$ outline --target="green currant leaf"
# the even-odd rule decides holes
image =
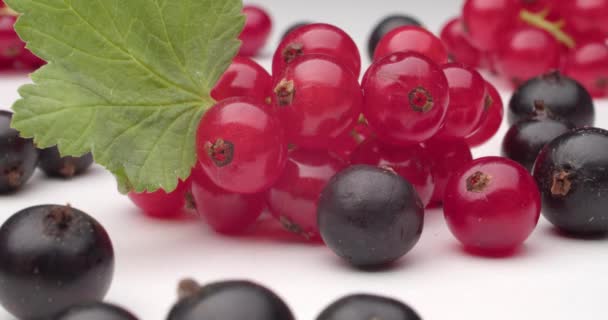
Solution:
[[[187,178],[196,160],[195,135],[200,117],[214,102],[209,93],[236,54],[240,43],[237,38],[244,24],[241,0],[6,0],[9,6],[21,14],[15,28],[30,50],[49,63],[32,75],[33,84],[22,86],[19,91],[22,98],[14,104],[13,126],[25,137],[33,137],[39,147],[47,147],[57,144],[62,154],[76,156],[92,151],[96,161],[111,171],[116,177],[121,191],[153,191],[161,188],[170,192],[176,188],[178,180]]]

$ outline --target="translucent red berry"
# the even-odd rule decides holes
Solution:
[[[590,94],[596,97],[601,97],[608,96],[608,46],[605,42],[593,41],[582,44],[570,52],[567,56],[563,70],[565,74],[577,80],[588,90]]]
[[[27,70],[34,70],[39,68],[46,64],[46,62],[37,56],[32,53],[31,51],[26,48],[22,51],[21,51],[20,55],[16,57],[16,61],[15,62],[17,63],[23,68]]]
[[[275,79],[273,100],[280,118],[285,127],[289,141],[301,147],[317,149],[330,149],[331,141],[341,136],[353,127],[361,113],[363,100],[361,88],[356,77],[336,60],[328,56],[318,55],[307,55],[294,60],[285,70],[282,77]]]
[[[452,173],[471,162],[473,158],[468,144],[462,139],[442,139],[434,138],[423,143],[430,160],[431,170],[435,184],[434,191],[431,200],[433,204],[442,204],[446,184]]]
[[[239,55],[248,56],[253,56],[259,53],[266,43],[272,29],[272,21],[268,13],[261,7],[250,5],[246,5],[243,9],[243,13],[246,17],[246,22],[243,30],[239,38],[242,42],[239,53]]]
[[[321,192],[327,183],[335,174],[343,169],[345,165],[342,161],[322,151],[311,151],[298,149],[290,152],[286,167],[279,179],[267,193],[267,201],[271,214],[280,221],[285,229],[300,235],[309,240],[320,240],[317,223],[317,202]]]
[[[17,18],[16,16],[0,16],[0,64],[5,65],[12,62],[16,57],[20,56],[25,49],[25,45],[23,41],[18,36],[13,27]]]
[[[578,32],[586,32],[598,30],[608,35],[608,0],[569,0],[567,1],[557,1],[560,5],[560,9],[566,21],[566,23]]]
[[[517,17],[519,6],[519,0],[467,0],[464,5],[463,10],[463,19],[465,31],[472,44],[477,48],[483,51],[490,51],[495,50],[500,42],[500,34],[513,25]]]
[[[361,58],[357,46],[350,36],[340,29],[332,25],[319,23],[314,23],[303,26],[288,34],[280,43],[274,55],[273,60],[272,72],[275,79],[282,77],[284,69],[289,65],[299,56],[311,54],[321,54],[330,56],[353,73],[358,78],[361,67]]]
[[[412,51],[426,56],[438,64],[446,63],[448,59],[446,48],[440,39],[429,31],[424,28],[416,26],[404,26],[395,29],[388,33],[381,39],[376,48],[374,55],[374,61],[377,61],[391,54],[399,52],[405,52]]]
[[[287,144],[280,121],[265,106],[243,98],[231,98],[220,102],[206,112],[200,122],[196,137],[198,159],[204,171],[216,185],[229,191],[240,193],[257,193],[263,191],[269,187],[276,181],[285,165],[287,157]]]
[[[336,139],[332,144],[330,152],[346,162],[350,162],[350,158],[353,152],[363,143],[367,140],[374,136],[374,134],[367,123],[367,121],[363,121],[356,124],[354,128],[349,131]]]
[[[442,29],[440,34],[440,38],[443,42],[448,52],[449,59],[454,62],[462,63],[469,66],[476,67],[481,66],[482,54],[477,48],[472,46],[466,36],[461,17],[457,17],[450,20]]]
[[[488,157],[478,159],[465,166],[451,177],[446,187],[444,203],[444,212],[449,228],[456,238],[466,247],[480,253],[504,253],[517,248],[526,240],[536,227],[540,216],[541,204],[540,194],[534,180],[527,170],[517,163],[509,159],[498,157]]]
[[[235,57],[232,63],[224,73],[211,92],[211,97],[218,101],[233,97],[248,97],[254,100],[258,103],[269,103],[272,93],[272,78],[264,68],[251,59],[244,57]]]
[[[173,192],[168,193],[161,189],[150,193],[146,192],[140,193],[130,192],[128,195],[131,201],[147,215],[156,218],[176,218],[182,216],[184,213],[184,209],[192,205],[189,196],[191,181],[189,179],[185,181],[179,181],[177,188]]]
[[[249,229],[257,220],[262,213],[266,206],[264,193],[250,194],[240,194],[227,191],[219,187],[213,183],[199,165],[193,170],[192,177],[192,196],[196,205],[196,209],[199,214],[216,232],[228,234],[236,234],[241,233]]]
[[[383,143],[406,145],[419,143],[428,139],[435,135],[443,123],[449,102],[448,82],[440,67],[427,57],[413,52],[406,53],[400,52],[391,55],[377,61],[369,68],[364,77],[362,86],[365,94],[364,99],[364,114],[372,129]]]
[[[501,97],[496,88],[490,83],[486,81],[486,86],[487,92],[485,104],[485,109],[477,129],[466,137],[466,142],[472,147],[478,146],[483,144],[490,140],[498,131],[502,123],[504,116],[504,105]]]
[[[425,208],[430,203],[434,188],[434,183],[431,171],[431,159],[423,146],[419,145],[412,145],[405,147],[397,147],[380,144],[377,139],[371,139],[360,145],[352,155],[351,160],[352,164],[364,164],[386,168],[390,168],[414,186]]]

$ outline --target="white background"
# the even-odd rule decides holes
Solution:
[[[71,204],[95,216],[107,229],[115,245],[117,263],[115,277],[107,300],[126,306],[142,319],[151,320],[164,319],[175,298],[175,287],[178,280],[186,276],[193,277],[204,283],[224,279],[251,279],[276,290],[291,306],[298,319],[313,319],[323,307],[344,294],[366,292],[390,295],[408,302],[426,319],[506,320],[521,319],[607,319],[606,294],[608,286],[608,241],[588,241],[569,239],[558,236],[544,219],[521,251],[513,257],[500,259],[473,257],[464,252],[447,230],[439,210],[429,210],[422,238],[414,250],[392,269],[381,272],[364,272],[353,270],[344,264],[326,248],[302,243],[289,236],[273,237],[274,232],[268,223],[262,223],[256,233],[238,238],[227,238],[215,234],[197,220],[179,221],[160,221],[145,218],[118,192],[113,177],[98,166],[88,174],[69,182],[47,180],[39,172],[19,194],[0,197],[0,223],[19,210],[32,205],[47,203]],[[287,25],[300,20],[329,22],[345,28],[357,42],[367,65],[367,37],[374,23],[386,14],[394,12],[409,12],[419,17],[431,30],[438,32],[441,24],[460,11],[461,1],[422,1],[402,0],[394,1],[300,0],[258,0],[271,11],[275,21],[273,38],[260,60],[265,67],[269,67],[272,48]],[[0,75],[0,108],[8,108],[17,97],[18,86],[29,81],[22,75]],[[501,131],[489,144],[473,151],[476,156],[498,155],[500,142],[506,129],[504,125]],[[608,101],[597,101],[597,126],[608,127]],[[12,319],[9,315],[0,310],[0,319]],[[503,98],[507,99],[511,94],[502,86]]]

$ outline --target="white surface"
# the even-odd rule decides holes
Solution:
[[[607,319],[605,291],[608,287],[608,241],[581,241],[556,236],[544,218],[519,255],[510,258],[494,259],[475,257],[464,253],[446,228],[439,210],[428,211],[423,236],[416,248],[392,269],[382,272],[360,272],[347,267],[326,248],[285,240],[272,239],[268,232],[237,238],[227,238],[215,234],[198,221],[165,222],[145,218],[117,191],[113,178],[99,166],[87,175],[69,182],[47,180],[39,172],[18,195],[0,196],[0,223],[18,210],[32,205],[47,203],[69,203],[95,216],[107,229],[115,245],[117,260],[115,278],[107,300],[126,306],[142,319],[151,320],[164,319],[175,298],[175,285],[184,276],[194,277],[204,283],[223,279],[246,278],[262,283],[275,290],[289,303],[298,319],[313,319],[321,309],[342,295],[357,292],[368,292],[394,296],[409,303],[426,319],[506,320],[521,319]],[[300,20],[327,21],[343,27],[358,41],[365,61],[367,36],[375,22],[387,13],[397,11],[410,12],[418,16],[435,32],[448,17],[458,14],[460,1],[370,1],[363,4],[347,0],[315,1],[258,0],[272,11],[276,25],[272,46],[288,24]],[[16,88],[28,80],[23,76],[2,76],[0,80],[0,107],[8,107],[17,97]],[[500,141],[506,129],[504,125],[501,131],[486,147],[475,150],[475,156],[498,155]],[[597,102],[597,126],[608,127],[608,101]],[[262,62],[266,67],[270,66],[270,45]],[[13,319],[0,310],[0,319]]]

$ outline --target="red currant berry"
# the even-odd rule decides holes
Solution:
[[[173,191],[168,193],[161,189],[150,193],[146,192],[140,193],[130,192],[128,195],[131,201],[147,215],[151,217],[167,219],[176,218],[182,216],[184,212],[183,210],[193,205],[189,198],[190,185],[191,185],[190,179],[184,181],[179,181],[177,188]]]
[[[502,123],[504,116],[504,105],[501,96],[495,87],[490,83],[486,81],[487,96],[486,94],[485,108],[483,116],[477,129],[466,137],[466,142],[472,147],[478,146],[483,144],[490,140],[498,131]]]
[[[550,9],[552,11],[551,9],[554,9],[554,1],[557,2],[561,2],[563,1],[547,0],[520,0],[523,9],[530,10],[528,11],[535,12],[540,12],[544,10]]]
[[[211,92],[211,96],[218,101],[233,97],[248,97],[261,104],[269,102],[272,92],[272,78],[264,68],[251,59],[244,57],[235,57],[232,63],[224,73]]]
[[[452,173],[471,162],[473,158],[468,144],[462,139],[442,139],[434,138],[424,143],[426,150],[430,160],[431,170],[435,186],[431,200],[432,203],[438,204],[442,204],[446,184]]]
[[[25,49],[25,45],[14,30],[13,26],[17,18],[18,17],[12,16],[0,16],[0,63],[5,64],[8,62],[11,62],[22,53]]]
[[[284,228],[309,240],[320,240],[317,224],[317,202],[322,190],[331,178],[345,167],[344,163],[340,160],[331,156],[325,152],[302,150],[298,149],[289,152],[289,159],[281,177],[267,193],[267,201],[271,214],[280,221]]]
[[[601,97],[608,96],[608,44],[601,42],[589,42],[579,46],[570,52],[566,59],[564,69],[565,74],[577,80],[588,90],[590,94],[596,97]]]
[[[541,204],[540,194],[533,178],[521,165],[509,159],[498,157],[487,157],[475,160],[451,176],[446,188],[444,203],[444,212],[449,228],[454,235],[464,246],[477,252],[490,254],[507,252],[517,248],[526,240],[536,227],[540,216]]]
[[[495,50],[500,42],[499,34],[515,23],[519,9],[519,5],[518,0],[467,0],[464,5],[463,14],[464,29],[473,45],[482,51],[491,51]]]
[[[307,55],[299,58],[291,63],[284,72],[282,78],[275,79],[273,100],[282,123],[285,123],[288,140],[300,147],[316,149],[329,149],[332,141],[347,132],[355,123],[361,112],[363,100],[361,88],[358,83],[357,78],[346,68],[331,57],[322,55]]]
[[[332,144],[331,153],[338,157],[346,162],[350,162],[351,155],[359,146],[374,135],[365,119],[363,122],[359,122],[355,127],[345,134],[340,137]]]
[[[266,206],[264,193],[250,194],[240,194],[227,191],[219,187],[213,183],[199,165],[193,170],[192,177],[192,195],[196,204],[196,209],[200,216],[217,232],[227,234],[236,234],[244,232],[254,224],[262,213]]]
[[[474,68],[465,66],[457,63],[452,63],[441,66],[449,84],[449,105],[444,124],[437,134],[443,138],[464,138],[473,132],[477,127],[483,115],[486,98],[486,82],[483,78]]]
[[[46,62],[35,55],[29,50],[25,48],[16,59],[17,64],[18,63],[24,68],[28,70],[34,70],[39,68],[46,64]]]
[[[465,34],[461,18],[452,18],[443,28],[440,34],[440,37],[447,49],[450,60],[455,62],[459,62],[469,66],[476,67],[481,65],[482,56],[481,52],[470,44]]]
[[[263,48],[267,41],[272,28],[272,22],[270,17],[265,10],[256,6],[248,5],[243,7],[243,13],[246,17],[246,22],[244,28],[239,38],[242,42],[242,44],[238,55],[247,56],[255,56]]]
[[[345,67],[349,70],[358,78],[361,68],[361,58],[357,46],[350,36],[340,29],[332,25],[319,23],[314,23],[303,26],[293,31],[284,38],[279,45],[274,55],[272,69],[274,78],[281,78],[284,70],[299,56],[311,54],[320,54],[332,56],[337,62]]]
[[[364,164],[386,168],[390,168],[413,185],[425,207],[429,204],[434,190],[434,183],[431,171],[431,160],[424,147],[420,145],[412,145],[405,147],[397,147],[385,145],[381,145],[377,139],[371,139],[360,145],[352,155],[351,160],[352,164]]]
[[[200,122],[196,137],[198,159],[204,171],[214,183],[220,187],[229,191],[249,194],[264,191],[278,179],[285,165],[287,157],[287,143],[280,122],[265,106],[243,98],[231,98],[220,102],[206,112]]]
[[[376,48],[374,55],[374,61],[377,61],[393,53],[400,52],[405,52],[412,51],[426,56],[438,64],[446,63],[448,60],[447,52],[445,47],[441,40],[429,31],[424,28],[416,26],[404,26],[395,29],[388,33],[381,39]]]
[[[568,25],[572,26],[572,28],[579,32],[588,32],[598,30],[608,35],[608,0],[570,0],[568,1],[560,1],[561,8],[560,9]]]
[[[448,82],[440,67],[427,57],[413,52],[406,53],[400,52],[388,56],[372,64],[364,77],[363,88],[365,94],[364,99],[364,114],[372,129],[384,143],[404,145],[421,143],[435,135],[443,123],[449,102]]]

